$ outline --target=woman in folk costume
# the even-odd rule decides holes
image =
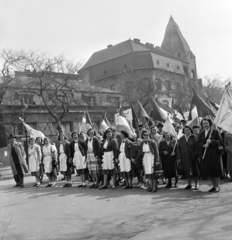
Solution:
[[[73,132],[71,136],[72,136],[73,140],[70,144],[70,156],[72,160],[74,168],[75,167],[78,175],[79,174],[80,174],[81,180],[82,183],[79,185],[77,186],[85,188],[86,187],[85,178],[85,173],[87,169],[86,158],[86,150],[85,141],[79,139],[79,136],[77,132]]]
[[[122,130],[120,134],[121,136],[121,140],[119,146],[119,166],[121,174],[125,181],[125,184],[124,189],[132,188],[132,184],[131,167],[131,146],[132,142],[127,138],[129,138],[129,134],[125,131]]]
[[[143,130],[142,135],[143,140],[141,141],[140,146],[140,153],[137,159],[142,155],[143,157],[143,163],[145,175],[150,179],[151,185],[148,189],[149,192],[156,192],[157,188],[157,180],[155,175],[155,171],[157,170],[160,165],[159,157],[159,153],[157,144],[154,140],[150,139],[150,132],[147,130]]]
[[[87,137],[86,142],[87,157],[86,155],[87,161],[87,165],[88,169],[93,181],[93,184],[89,187],[92,188],[98,188],[99,186],[99,177],[101,173],[101,158],[100,160],[101,152],[101,145],[100,141],[95,135],[95,133],[93,129],[91,127],[87,132],[88,139]]]
[[[44,145],[42,148],[43,159],[42,161],[44,165],[44,170],[49,180],[49,182],[46,187],[51,187],[55,186],[57,179],[57,171],[56,167],[57,163],[57,151],[55,145],[52,145],[49,139],[45,137],[44,141]]]
[[[66,136],[62,133],[60,133],[60,135],[58,137],[58,141],[59,141],[57,145],[58,159],[59,164],[60,168],[59,170],[64,176],[66,182],[64,186],[62,187],[71,187],[72,185],[71,180],[71,176],[74,172],[72,161],[70,158],[70,143],[66,140]]]
[[[184,131],[184,135],[179,139],[178,144],[177,153],[177,157],[178,161],[181,161],[185,174],[186,177],[188,181],[188,185],[184,188],[187,189],[191,189],[192,187],[191,183],[192,179],[195,181],[195,190],[199,190],[199,178],[200,174],[199,167],[198,148],[197,138],[193,133],[191,127],[187,126],[185,126],[183,130]]]
[[[118,161],[118,143],[116,139],[112,137],[112,131],[111,129],[107,129],[104,133],[103,140],[103,147],[102,147],[104,154],[103,152],[102,167],[102,172],[104,176],[104,181],[103,185],[98,189],[106,189],[108,188],[107,183],[108,175],[112,175],[113,179],[113,184],[112,189],[115,189],[116,187],[116,164]]]
[[[164,132],[164,141],[160,141],[159,152],[162,159],[162,164],[164,172],[164,177],[168,179],[168,184],[164,187],[167,188],[171,188],[172,186],[172,178],[175,178],[175,183],[174,187],[178,188],[178,180],[177,161],[177,142],[171,139],[171,134],[166,132],[165,134]]]
[[[44,175],[44,167],[41,161],[39,172],[39,175],[40,183],[42,183]],[[42,154],[43,139],[40,137],[36,137],[35,141],[35,145],[36,143],[40,148]],[[42,156],[41,157],[42,159]]]
[[[29,165],[29,169],[31,173],[32,176],[35,176],[36,182],[33,186],[34,187],[38,187],[40,186],[40,182],[39,173],[42,156],[41,149],[36,143],[35,145],[35,141],[33,137],[30,137],[29,140],[28,154],[29,160],[28,159]]]
[[[205,161],[206,172],[211,179],[213,187],[208,191],[210,192],[219,192],[220,177],[223,176],[223,172],[222,159],[221,157],[219,148],[222,144],[222,140],[218,130],[214,129],[212,129],[212,123],[211,119],[204,118],[201,123],[202,126],[204,130],[199,134],[198,138],[198,142],[201,156],[200,159]]]

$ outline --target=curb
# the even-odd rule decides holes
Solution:
[[[14,179],[14,176],[13,175],[9,175],[3,176],[0,175],[0,181],[2,181]],[[24,177],[29,177],[32,175],[28,174],[25,174]]]

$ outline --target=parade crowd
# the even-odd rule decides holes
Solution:
[[[104,133],[100,132],[95,132],[93,128],[88,129],[87,134],[75,132],[71,133],[72,141],[67,141],[66,136],[61,132],[58,137],[58,143],[54,144],[49,138],[29,138],[29,144],[27,152],[28,158],[28,163],[25,159],[26,154],[23,146],[12,134],[10,137],[11,141],[8,147],[8,156],[16,184],[14,187],[24,187],[23,180],[24,174],[29,172],[34,176],[36,181],[33,187],[39,187],[43,182],[43,175],[47,175],[49,182],[45,187],[54,187],[57,181],[57,176],[59,172],[64,176],[65,183],[63,187],[72,187],[72,174],[80,175],[81,183],[78,187],[87,188],[86,180],[90,180],[91,183],[90,188],[107,189],[110,185],[113,190],[120,184],[126,189],[130,189],[136,184],[132,185],[134,177],[137,181],[137,186],[150,192],[156,192],[159,183],[164,183],[166,188],[178,188],[178,181],[180,177],[187,179],[187,185],[185,189],[199,190],[199,180],[211,179],[212,187],[208,190],[211,192],[220,192],[220,178],[229,177],[232,170],[232,134],[226,132],[215,128],[210,118],[204,118],[201,122],[201,126],[188,127],[183,119],[180,124],[174,124],[176,132],[182,131],[183,135],[179,139],[175,139],[171,134],[162,130],[163,124],[148,126],[140,126],[138,137],[132,137],[125,131],[116,132],[116,128],[107,128]]]

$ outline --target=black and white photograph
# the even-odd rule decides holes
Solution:
[[[232,65],[232,1],[227,0],[39,0],[0,0],[0,240],[209,240],[232,240],[232,235]]]

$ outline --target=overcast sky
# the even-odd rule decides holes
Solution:
[[[103,49],[109,44],[116,44],[122,41],[129,39],[139,38],[143,43],[150,42],[156,46],[160,46],[162,42],[166,26],[171,14],[177,23],[182,33],[196,57],[198,72],[198,76],[202,77],[206,75],[213,76],[217,74],[223,78],[232,77],[232,0],[0,0],[0,48],[6,48],[30,50],[40,50],[53,54],[66,53],[68,57],[77,61],[82,60],[87,61],[93,52]]]

